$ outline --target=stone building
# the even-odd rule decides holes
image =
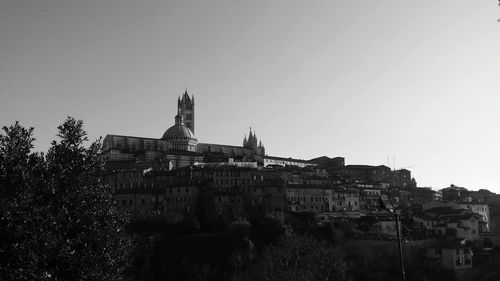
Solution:
[[[395,170],[391,171],[390,177],[390,182],[391,186],[398,187],[416,187],[416,182],[411,176],[411,171],[410,171],[406,169],[398,169],[400,170]]]
[[[331,175],[335,175],[347,177],[354,179],[356,182],[373,184],[388,183],[390,182],[391,170],[389,167],[382,165],[377,166],[365,165],[347,165],[342,167],[330,168],[329,171]]]
[[[203,162],[203,155],[198,152],[198,142],[191,128],[194,129],[194,98],[190,99],[186,91],[182,98],[178,100],[178,112],[175,118],[175,124],[167,129],[159,139],[152,138],[116,135],[110,134],[105,137],[103,143],[103,151],[101,156],[106,163],[107,170],[125,169],[144,169],[148,168],[161,169],[172,169],[191,165],[195,163]],[[188,119],[185,124],[185,118]]]
[[[415,188],[411,188],[407,189],[411,192],[411,202],[414,204],[422,205],[428,202],[432,201],[436,201],[438,198],[436,195],[436,191],[434,191],[430,188],[422,187],[419,187]]]
[[[345,166],[345,159],[342,157],[338,157],[330,158],[326,156],[322,156],[320,157],[314,158],[308,161],[315,164],[319,166],[318,167],[326,169],[332,169],[341,168]]]
[[[359,191],[354,190],[350,189],[340,188],[336,188],[334,192],[334,203],[335,207],[331,209],[333,210],[340,211],[359,211],[360,209],[360,200],[359,195],[360,195]]]
[[[113,196],[117,203],[118,207],[122,210],[128,212],[133,217],[142,219],[160,215],[165,215],[164,201],[165,197],[164,190],[159,188],[128,188],[115,191]]]
[[[301,184],[288,184],[286,190],[286,196],[288,208],[291,211],[302,212],[306,211],[311,212],[324,212],[331,211],[335,210],[334,199],[334,191],[332,186],[307,185]]]
[[[195,130],[195,111],[194,96],[189,97],[187,90],[186,90],[182,96],[178,98],[178,114],[182,116],[186,127],[194,134]]]

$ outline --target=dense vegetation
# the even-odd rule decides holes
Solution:
[[[109,191],[100,184],[101,164],[98,159],[100,148],[100,142],[94,142],[88,147],[84,146],[87,138],[81,121],[68,117],[66,121],[58,127],[58,140],[53,142],[46,154],[32,152],[34,139],[33,128],[25,128],[17,122],[12,126],[4,127],[0,140],[0,280],[120,280],[129,257],[130,237],[123,231],[127,220],[117,209]]]

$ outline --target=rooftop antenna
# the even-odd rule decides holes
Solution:
[[[393,160],[393,171],[397,170],[395,168],[395,156],[392,156]]]

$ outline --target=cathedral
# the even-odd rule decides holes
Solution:
[[[254,161],[263,165],[265,156],[265,148],[257,138],[255,131],[250,130],[249,136],[244,138],[242,146],[205,143],[199,143],[195,135],[195,107],[194,96],[189,96],[187,89],[177,100],[177,113],[174,119],[175,123],[164,132],[161,139],[108,134],[103,140],[103,152],[101,156],[105,162],[108,169],[173,169],[192,165],[196,163],[213,162],[226,162],[230,157],[237,161]]]

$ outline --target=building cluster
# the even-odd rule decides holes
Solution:
[[[480,242],[483,234],[490,232],[492,223],[487,202],[488,193],[471,192],[453,185],[440,191],[418,186],[408,169],[393,170],[385,165],[346,165],[343,157],[330,158],[326,156],[305,160],[267,155],[264,146],[252,129],[239,146],[198,142],[195,136],[195,109],[194,98],[186,92],[178,99],[178,108],[174,125],[167,129],[159,139],[117,135],[107,135],[104,140],[102,157],[106,171],[103,181],[113,189],[118,205],[137,219],[160,219],[169,223],[193,217],[210,223],[228,225],[232,222],[260,214],[283,215],[304,212],[314,213],[321,223],[331,223],[341,220],[359,220],[364,217],[373,217],[373,222],[368,230],[364,232],[357,230],[358,236],[364,239],[394,239],[397,230],[394,218],[380,202],[382,197],[388,198],[402,214],[404,235],[413,239],[435,239],[440,242],[426,249],[424,256],[429,266],[439,266],[449,269],[471,268],[472,246]]]

